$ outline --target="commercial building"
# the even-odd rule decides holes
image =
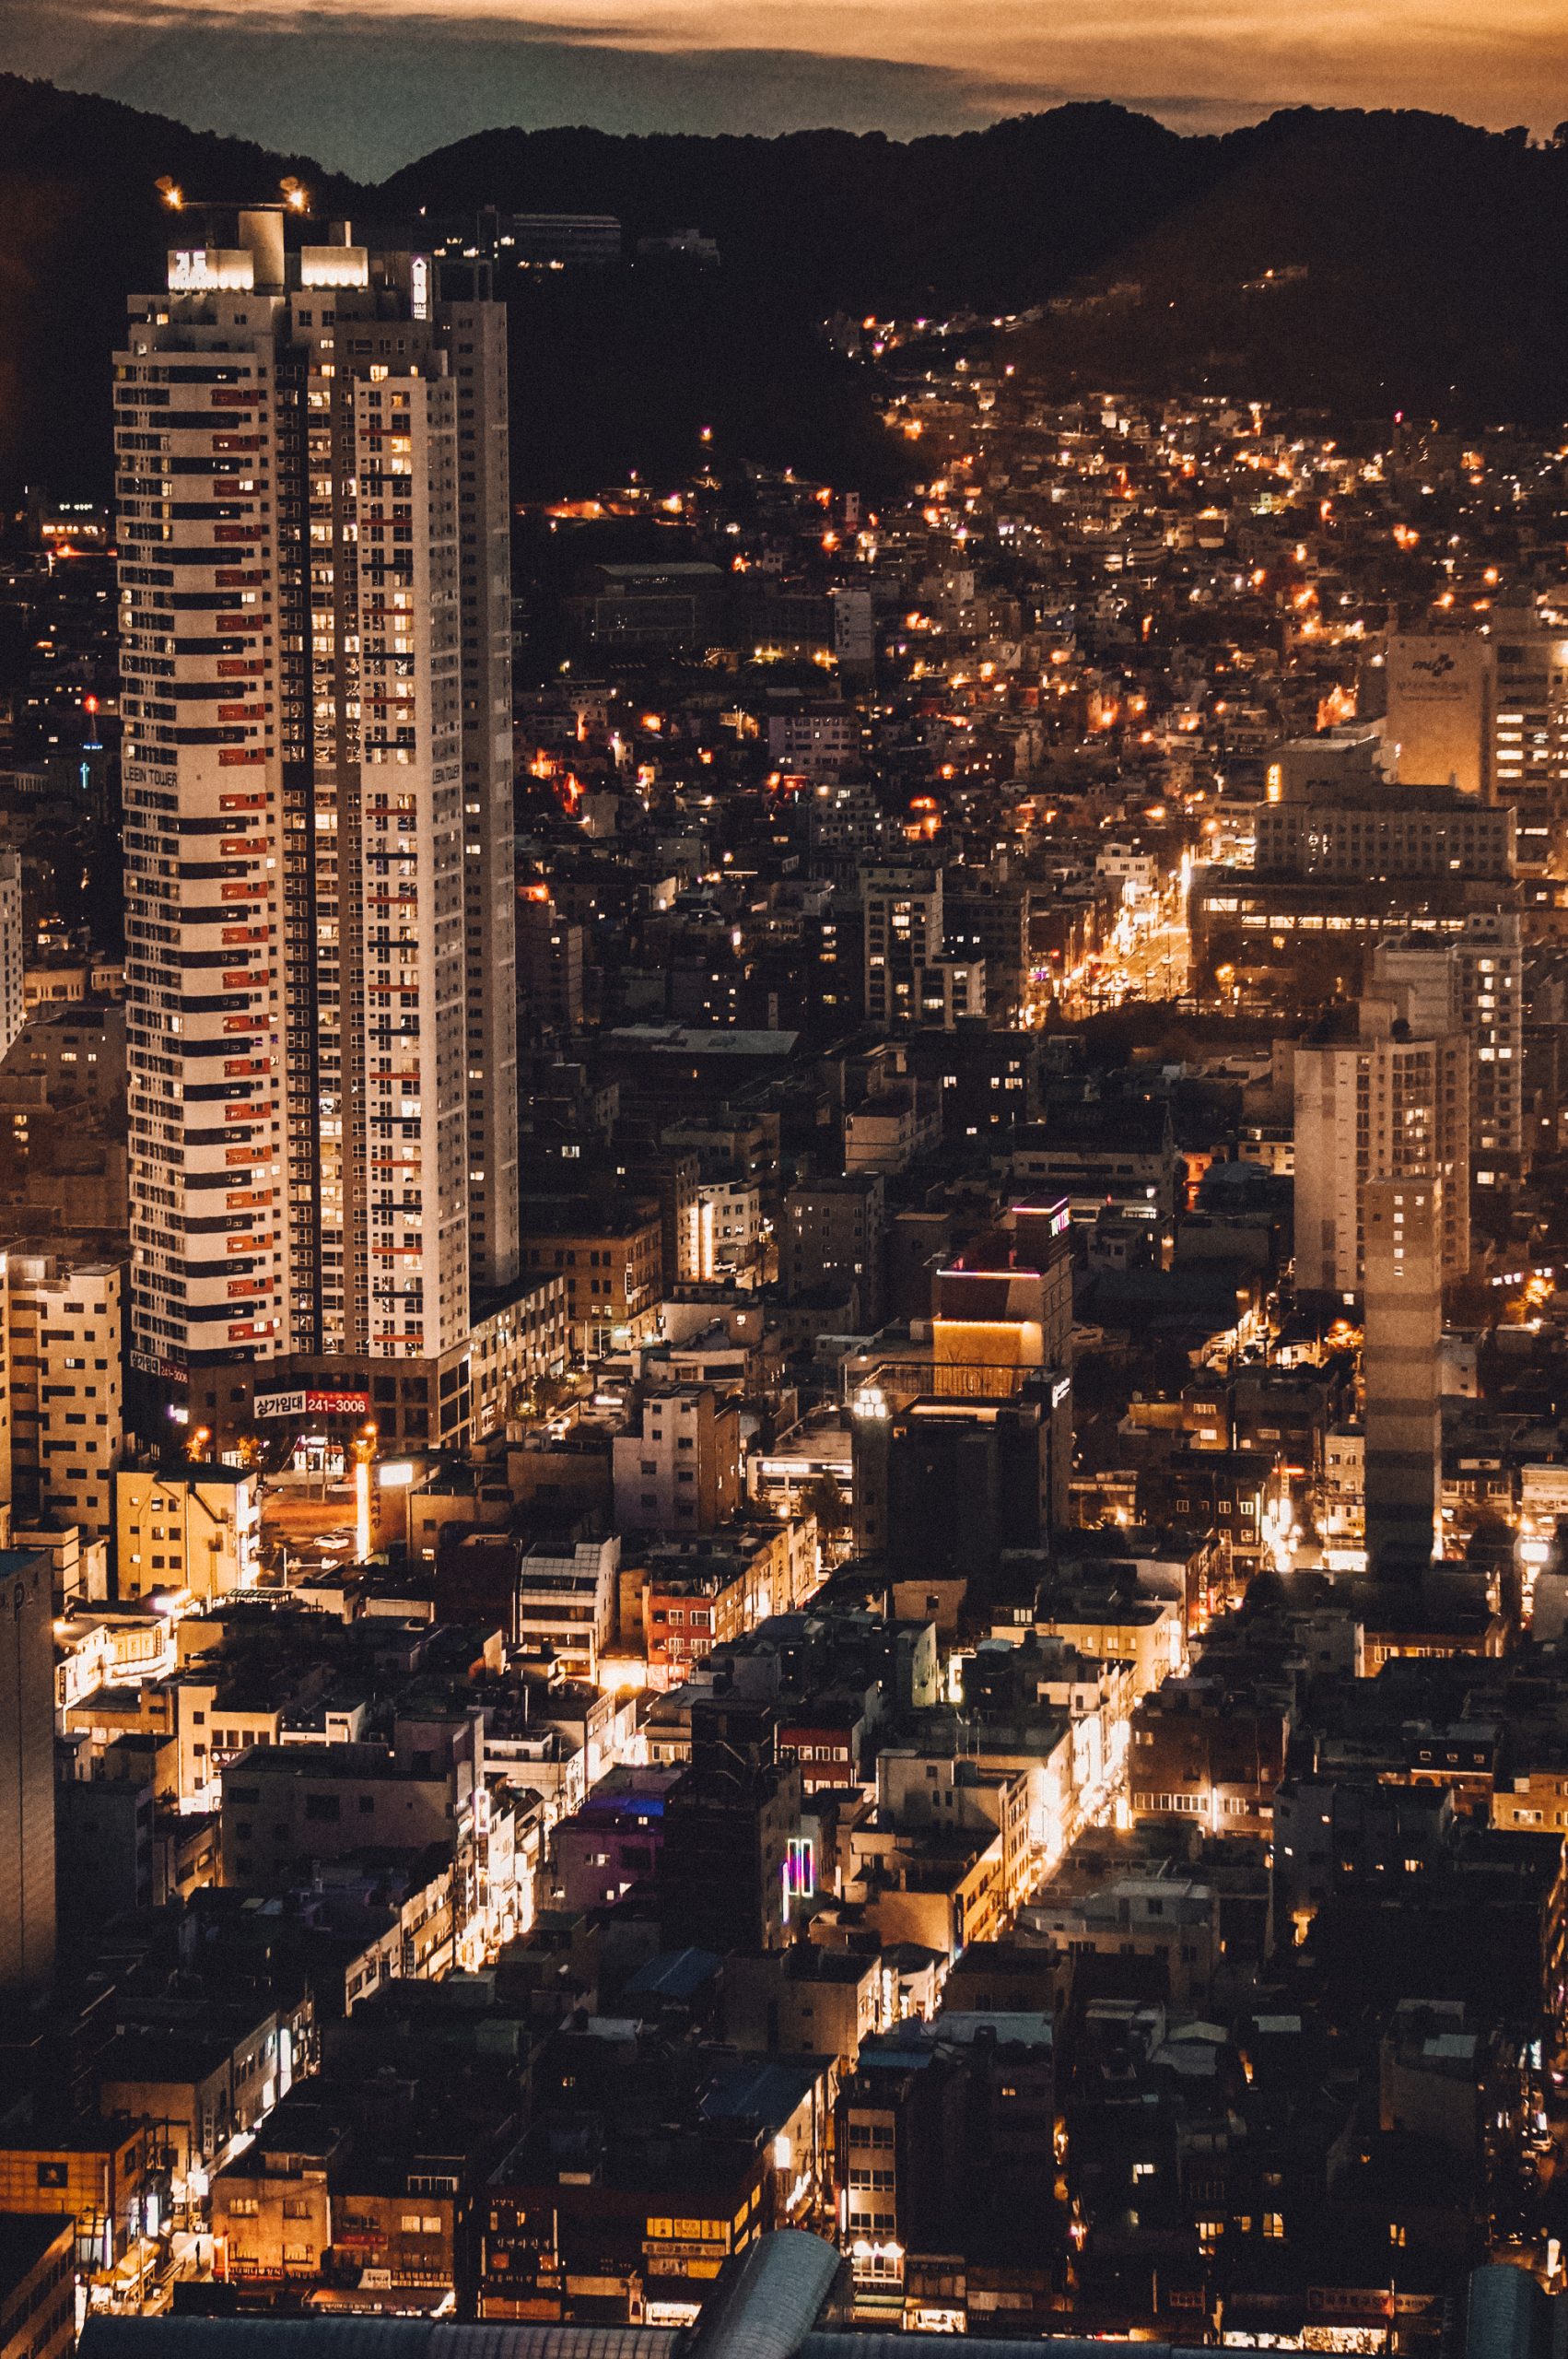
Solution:
[[[64,2123],[56,2117],[15,2130],[0,2148],[0,2216],[16,2214],[47,2221],[53,2229],[66,2213],[74,2221],[76,2269],[84,2273],[111,2271],[143,2230],[153,2177],[154,2149],[150,2124],[123,2116]]]
[[[1391,633],[1386,656],[1386,734],[1396,759],[1401,787],[1422,783],[1449,784],[1483,804],[1492,801],[1496,720],[1497,663],[1494,643],[1480,633]]]
[[[691,1275],[699,1283],[732,1281],[752,1273],[759,1253],[763,1230],[760,1193],[756,1185],[748,1180],[720,1179],[699,1181],[689,1215]]]
[[[1291,1008],[1344,996],[1363,987],[1376,941],[1410,928],[1454,937],[1462,934],[1472,913],[1513,906],[1518,892],[1511,878],[1473,877],[1462,870],[1377,879],[1357,869],[1352,852],[1339,875],[1260,877],[1243,868],[1211,866],[1197,872],[1189,902],[1195,967],[1203,982]]]
[[[1138,1100],[1122,1103],[1088,1101],[1055,1111],[1048,1122],[1024,1125],[1011,1141],[1012,1180],[1027,1188],[1036,1203],[1067,1197],[1073,1218],[1092,1221],[1107,1206],[1129,1216],[1158,1221],[1169,1219],[1186,1196],[1186,1166],[1176,1150],[1168,1104]]]
[[[472,1285],[508,1283],[518,1268],[505,340],[499,306],[444,297],[429,253],[372,253],[336,224],[329,241],[286,252],[283,209],[259,206],[170,252],[167,290],[135,299],[114,384],[122,633],[134,1344],[136,1366],[174,1387],[214,1362],[285,1363],[294,1355],[430,1361],[466,1341]]]
[[[884,1379],[864,1387],[853,1401],[853,1488],[856,1550],[883,1556],[925,1581],[964,1579],[994,1572],[1005,1549],[1039,1549],[1068,1519],[1068,1496],[1057,1480],[1071,1453],[1071,1391],[1068,1379],[1042,1371],[1024,1374],[1016,1388],[999,1371],[995,1394],[924,1392],[895,1406]]]
[[[1514,805],[1486,806],[1445,785],[1392,789],[1381,782],[1340,790],[1332,799],[1267,802],[1256,813],[1256,869],[1259,875],[1342,882],[1453,875],[1505,880],[1514,874],[1516,815]]]

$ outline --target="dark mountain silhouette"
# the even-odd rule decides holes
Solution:
[[[160,285],[171,219],[154,184],[167,175],[193,196],[223,201],[275,195],[281,176],[295,173],[329,203],[343,201],[345,185],[302,158],[280,157],[245,142],[218,137],[99,98],[62,92],[48,84],[0,74],[0,486],[11,492],[23,480],[44,480],[61,491],[103,491],[107,485],[111,408],[109,357],[123,329],[126,292]]]
[[[580,490],[635,468],[662,475],[692,464],[705,424],[724,455],[872,482],[890,458],[874,423],[874,381],[829,353],[816,331],[826,313],[1012,312],[1057,303],[1007,348],[1060,381],[1201,388],[1328,403],[1359,416],[1417,408],[1461,422],[1559,423],[1568,413],[1568,144],[1533,149],[1522,133],[1489,134],[1432,114],[1290,111],[1226,135],[1185,137],[1114,105],[1073,105],[974,133],[907,142],[828,131],[778,137],[614,136],[586,129],[486,131],[434,153],[375,190],[357,189],[310,164],[40,83],[0,77],[0,482],[43,476],[65,490],[107,483],[108,363],[126,288],[155,283],[169,222],[152,184],[167,173],[197,197],[264,195],[290,170],[308,182],[318,206],[368,219],[467,219],[482,207],[614,211],[628,239],[692,223],[720,241],[719,270],[642,264],[531,282],[513,301],[514,439],[522,489]]]
[[[926,302],[991,307],[1026,303],[1100,263],[1208,184],[1220,142],[1182,138],[1151,119],[1109,104],[1076,105],[998,123],[982,132],[895,142],[881,135],[823,131],[759,137],[658,135],[637,138],[584,130],[486,132],[438,152],[392,177],[383,192],[391,203],[463,212],[491,202],[509,208],[614,211],[631,238],[691,222],[717,236],[729,266],[820,306],[908,311]]]
[[[1519,421],[1555,430],[1568,416],[1568,144],[1532,149],[1522,133],[1492,135],[1436,115],[1298,111],[1212,142],[1221,168],[1205,186],[1124,246],[1108,276],[1141,287],[1141,300],[1049,321],[1027,344],[1031,358],[1078,369],[1107,382],[1198,385],[1387,417],[1395,409],[1427,412],[1463,425]]]

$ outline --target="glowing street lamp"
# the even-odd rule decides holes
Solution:
[[[374,1420],[367,1420],[355,1436],[352,1447],[355,1473],[356,1541],[356,1561],[363,1563],[369,1557],[372,1543],[371,1477],[379,1437],[379,1427]]]

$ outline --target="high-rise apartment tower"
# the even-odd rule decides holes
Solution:
[[[430,254],[371,252],[336,224],[328,241],[286,252],[284,207],[240,211],[226,245],[208,228],[170,253],[167,291],[135,300],[114,385],[122,645],[134,1349],[138,1365],[176,1379],[204,1363],[310,1356],[439,1359],[467,1333],[471,1289],[509,1283],[519,1267],[505,328],[503,307],[479,297],[446,299]]]
[[[1375,1180],[1437,1176],[1445,1183],[1436,1217],[1443,1277],[1451,1282],[1463,1278],[1469,1265],[1470,1047],[1464,1032],[1418,1028],[1401,1012],[1410,996],[1391,982],[1361,1003],[1356,1039],[1303,1043],[1294,1050],[1294,1240],[1296,1288],[1303,1296],[1358,1297],[1366,1279],[1365,1190]]]

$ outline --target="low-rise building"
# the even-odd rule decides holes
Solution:
[[[642,1607],[649,1686],[666,1687],[677,1684],[719,1647],[743,1637],[773,1614],[792,1612],[804,1603],[816,1581],[815,1522],[808,1517],[776,1525],[738,1525],[702,1540],[659,1544],[649,1551]]]
[[[638,1429],[616,1436],[614,1446],[614,1515],[618,1529],[697,1533],[710,1532],[738,1509],[742,1486],[742,1447],[739,1404],[709,1386],[684,1385],[669,1391],[650,1393],[643,1402]]]
[[[525,1215],[529,1238],[523,1250],[530,1277],[558,1274],[565,1284],[567,1318],[574,1350],[597,1353],[623,1344],[647,1325],[658,1297],[662,1267],[662,1232],[658,1203],[632,1203],[609,1211],[576,1202],[531,1209]]]
[[[115,1552],[120,1597],[137,1598],[154,1590],[184,1590],[200,1604],[254,1586],[259,1569],[261,1511],[259,1475],[217,1465],[167,1473],[133,1467],[117,1469],[113,1476]]]
[[[465,1751],[444,1768],[407,1766],[382,1745],[360,1744],[252,1749],[228,1763],[221,1772],[224,1884],[264,1890],[298,1860],[331,1857],[369,1845],[419,1850],[433,1843],[451,1844],[475,1780],[473,1753]]]
[[[123,1449],[123,1264],[101,1261],[67,1262],[49,1252],[9,1248],[4,1257],[13,1497],[20,1508],[101,1536],[112,1532],[114,1518],[112,1473]]]

